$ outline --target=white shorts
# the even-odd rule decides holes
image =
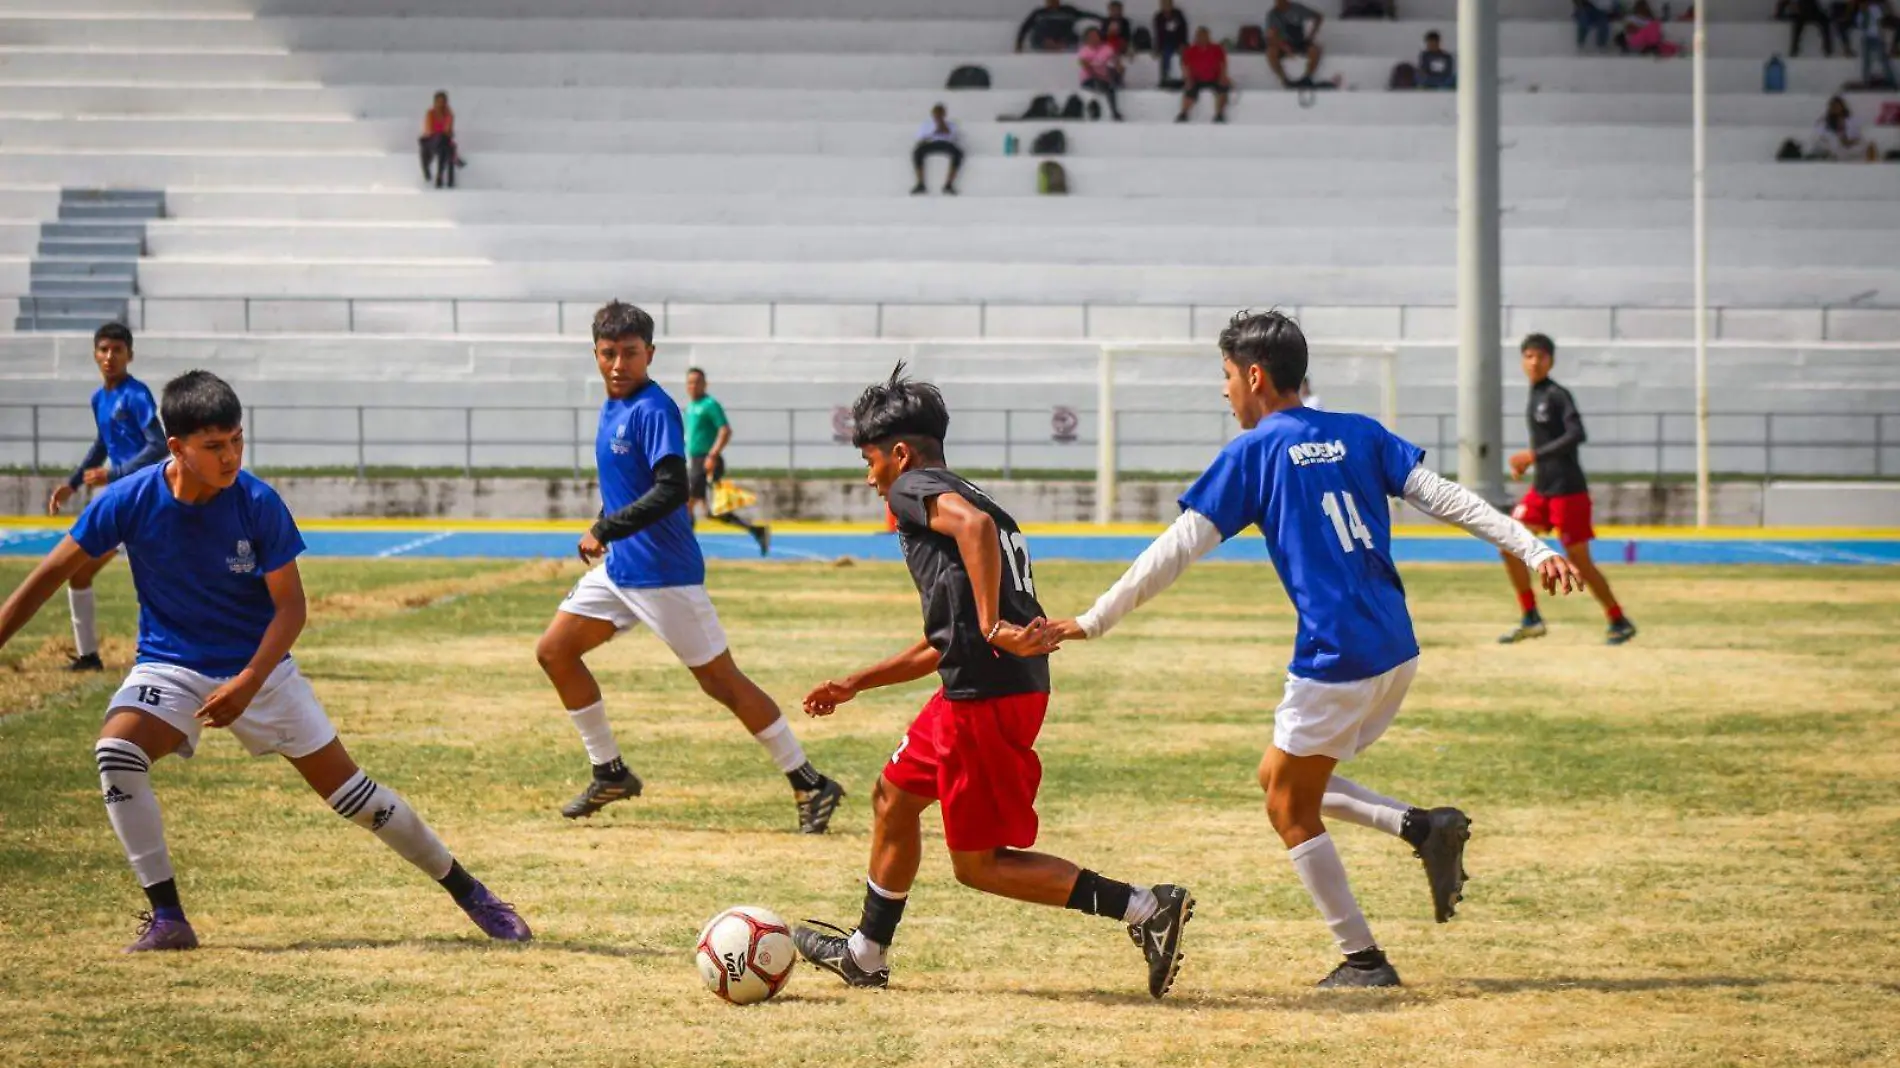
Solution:
[[[294,661],[287,659],[275,668],[245,712],[227,728],[254,757],[275,753],[294,759],[310,755],[336,739],[337,733],[307,680],[301,675]],[[109,703],[107,713],[120,708],[132,708],[162,720],[186,737],[177,754],[188,759],[194,754],[204,725],[194,718],[208,697],[229,679],[212,677],[172,664],[142,663],[135,665]]]
[[[704,586],[686,586],[651,588],[621,588],[607,576],[604,564],[586,573],[559,606],[559,611],[578,616],[611,622],[621,633],[643,623],[663,641],[686,667],[694,668],[707,664],[728,649],[727,638]]]
[[[1274,747],[1296,757],[1323,755],[1342,761],[1351,759],[1379,738],[1395,718],[1417,669],[1416,657],[1380,675],[1345,683],[1328,683],[1288,675],[1283,698],[1275,713]]]

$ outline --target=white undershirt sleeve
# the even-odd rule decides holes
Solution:
[[[1411,471],[1404,486],[1404,499],[1429,516],[1459,527],[1487,542],[1516,556],[1534,571],[1546,559],[1557,554],[1515,519],[1501,512],[1467,489],[1419,465]]]
[[[1104,635],[1125,616],[1170,586],[1193,562],[1219,546],[1223,539],[1214,524],[1198,512],[1187,510],[1145,550],[1117,582],[1098,599],[1090,609],[1076,620],[1090,639]]]

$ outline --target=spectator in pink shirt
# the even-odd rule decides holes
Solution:
[[[1086,33],[1077,55],[1082,77],[1081,88],[1105,95],[1112,116],[1115,121],[1123,121],[1117,103],[1117,86],[1121,77],[1123,62],[1114,46],[1106,42],[1098,29],[1090,28]]]

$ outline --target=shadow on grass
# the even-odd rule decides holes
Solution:
[[[676,954],[641,946],[627,946],[582,942],[537,939],[524,945],[469,938],[439,936],[395,939],[356,938],[310,940],[280,945],[239,944],[226,947],[241,952],[269,955],[309,952],[401,948],[440,952],[493,951],[512,952],[559,952],[617,958],[667,958]]]
[[[1716,989],[1723,988],[1746,989],[1791,982],[1791,979],[1769,976],[1689,976],[1610,978],[1579,976],[1563,976],[1544,978],[1474,978],[1459,980],[1459,984],[1486,993],[1551,992],[1570,990],[1583,990],[1610,993],[1627,993],[1672,990]]]
[[[1751,989],[1794,981],[1772,976],[1715,976],[1695,976],[1611,978],[1579,976],[1540,978],[1463,978],[1441,986],[1426,985],[1367,991],[1306,991],[1295,993],[1264,991],[1174,992],[1159,1002],[1140,992],[1077,991],[1072,989],[1018,989],[1006,991],[1010,995],[1046,1001],[1077,1001],[1109,1006],[1151,1006],[1157,1009],[1201,1011],[1211,1008],[1253,1009],[1346,1014],[1388,1012],[1480,995],[1569,991],[1574,990],[1610,993],[1640,993],[1666,990]],[[968,993],[993,993],[997,991],[970,986]],[[1900,984],[1890,988],[1900,993]]]

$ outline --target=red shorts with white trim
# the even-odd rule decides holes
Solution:
[[[1527,491],[1514,510],[1512,515],[1527,527],[1540,534],[1555,529],[1559,532],[1561,544],[1568,546],[1591,541],[1595,536],[1592,520],[1592,502],[1588,492],[1545,497],[1533,489]]]
[[[940,801],[947,847],[957,852],[1029,847],[1035,843],[1039,825],[1034,805],[1043,771],[1033,747],[1046,714],[1048,694],[1032,693],[985,700],[952,701],[939,692],[924,706],[882,774],[891,785],[911,794]]]

